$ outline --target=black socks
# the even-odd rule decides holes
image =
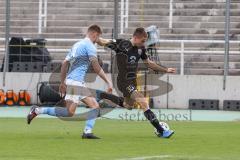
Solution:
[[[118,105],[122,107],[125,107],[123,106],[124,98],[123,97],[119,97],[112,94],[106,93],[107,92],[103,92],[101,93],[100,94],[100,98],[103,99],[107,99]]]
[[[163,134],[163,129],[160,125],[158,120],[153,112],[149,109],[148,110],[144,112],[145,117],[149,120],[151,124],[155,127],[160,134]]]

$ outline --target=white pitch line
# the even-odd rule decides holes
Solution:
[[[173,157],[170,155],[160,155],[158,156],[152,156],[138,157],[131,158],[117,159],[120,160],[144,160],[156,158],[161,159]]]
[[[173,155],[160,155],[158,156],[150,156],[138,157],[130,158],[116,159],[119,160],[150,160],[154,158],[154,159],[158,160],[165,159],[167,160],[169,158],[183,158],[192,159],[190,160],[194,159],[198,159],[203,157],[197,156],[182,156],[178,155],[180,156],[176,155],[175,156]],[[203,159],[207,160],[222,160],[222,158],[220,157],[210,157],[206,158]]]

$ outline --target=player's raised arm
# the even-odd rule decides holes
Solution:
[[[159,65],[152,61],[148,58],[142,61],[144,61],[144,62],[147,66],[155,71],[163,72],[168,73],[176,73],[176,69],[174,68],[169,68]]]
[[[99,38],[96,42],[97,44],[101,46],[105,46],[113,42],[112,40],[101,38]]]
[[[113,40],[106,39],[100,38],[99,37],[98,41],[95,42],[99,45],[102,46],[103,46],[110,49],[116,51],[114,52],[118,52],[118,48],[119,50],[118,46],[121,41],[121,39]]]

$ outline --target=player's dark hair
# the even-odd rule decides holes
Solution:
[[[89,32],[96,32],[102,34],[102,30],[101,29],[99,26],[94,24],[94,25],[89,26],[88,31]]]
[[[133,34],[133,36],[140,37],[147,37],[147,34],[144,28],[143,27],[139,27],[138,29],[137,27]]]

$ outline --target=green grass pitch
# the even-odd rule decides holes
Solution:
[[[240,122],[168,122],[177,133],[170,139],[164,139],[158,138],[154,135],[152,126],[147,122],[135,122],[111,120],[97,120],[94,133],[103,139],[97,140],[82,140],[80,136],[85,122],[68,122],[57,119],[47,119],[41,118],[35,119],[31,125],[27,125],[25,119],[21,118],[17,119],[11,118],[0,118],[0,160],[146,160],[156,160],[160,159],[169,160],[240,160]]]

